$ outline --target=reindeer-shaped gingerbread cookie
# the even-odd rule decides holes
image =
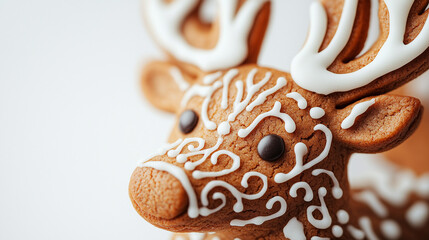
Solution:
[[[138,166],[132,175],[129,188],[131,200],[138,213],[153,225],[175,232],[202,232],[202,239],[313,239],[428,239],[429,232],[428,212],[421,211],[429,199],[428,180],[414,179],[412,188],[400,189],[400,196],[392,196],[394,203],[381,201],[363,187],[356,190],[350,189],[347,173],[348,162],[352,152],[370,153],[383,152],[396,146],[409,136],[417,126],[423,112],[419,99],[385,94],[418,76],[429,68],[429,31],[427,1],[395,0],[380,1],[380,38],[369,51],[356,58],[362,48],[368,27],[369,1],[347,0],[326,0],[312,4],[310,32],[306,44],[293,61],[291,74],[253,64],[259,51],[269,14],[269,2],[262,0],[218,0],[218,18],[213,24],[204,24],[197,17],[201,2],[196,0],[144,0],[143,7],[149,28],[154,37],[169,54],[170,61],[147,64],[142,77],[145,93],[155,106],[177,113],[178,120],[173,129],[168,144]],[[198,45],[215,37],[215,42]],[[194,34],[199,40],[191,39]]]

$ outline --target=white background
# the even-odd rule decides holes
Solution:
[[[0,0],[0,239],[16,240],[37,239],[168,239],[169,233],[152,226],[137,215],[129,201],[127,189],[129,178],[137,162],[164,142],[173,123],[173,116],[155,110],[144,100],[139,87],[139,72],[144,62],[151,58],[162,58],[162,54],[150,39],[142,24],[139,0]],[[310,1],[278,1],[274,5],[272,24],[263,50],[260,64],[288,70],[292,58],[300,48],[305,39],[308,22],[308,8]]]
[[[133,209],[128,197],[128,181],[137,161],[165,142],[174,117],[154,109],[146,102],[141,94],[138,80],[139,72],[144,61],[162,55],[149,37],[142,24],[139,0],[0,0],[0,239],[168,239],[169,233],[158,229],[145,222]],[[274,45],[264,49],[262,64],[288,68],[292,57],[299,49],[306,36],[309,1],[286,1],[277,1],[283,5],[275,8],[275,36],[271,33],[267,45]]]

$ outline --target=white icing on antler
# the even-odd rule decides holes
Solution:
[[[374,104],[375,104],[375,99],[371,99],[371,100],[359,103],[355,105],[351,111],[351,112],[348,117],[347,117],[342,121],[341,126],[342,129],[348,129],[352,127],[354,125],[356,118],[364,113]]]
[[[408,16],[413,0],[385,0],[389,13],[389,34],[381,49],[371,63],[360,69],[354,72],[341,74],[337,74],[329,71],[327,69],[344,48],[349,40],[355,19],[358,4],[358,0],[346,0],[344,6],[340,21],[336,32],[328,47],[319,53],[319,50],[324,39],[327,26],[327,16],[324,8],[320,2],[314,2],[311,7],[311,19],[310,30],[307,42],[303,48],[293,60],[291,67],[291,73],[294,80],[298,85],[307,90],[326,95],[335,92],[340,92],[349,91],[366,85],[378,78],[407,64],[424,52],[429,46],[429,24],[426,22],[419,35],[409,44],[404,44],[403,40]]]
[[[265,222],[279,217],[286,213],[287,207],[286,201],[282,197],[278,196],[276,196],[267,201],[266,208],[270,210],[273,207],[274,203],[278,202],[280,203],[280,207],[279,211],[271,215],[267,216],[260,216],[253,218],[249,220],[241,220],[235,219],[231,221],[230,225],[233,226],[241,226],[239,227],[245,226],[250,224],[259,225],[263,224]]]
[[[279,118],[283,120],[285,125],[285,129],[288,133],[292,133],[295,131],[296,127],[295,123],[291,117],[288,114],[280,112],[281,108],[281,103],[277,101],[276,101],[273,108],[269,111],[265,113],[258,115],[256,119],[254,120],[250,126],[244,129],[240,129],[238,132],[238,136],[242,138],[243,138],[247,137],[264,118],[271,117],[275,117]]]
[[[274,179],[276,183],[283,183],[289,180],[317,164],[326,158],[330,150],[331,145],[332,141],[332,133],[325,125],[319,124],[314,127],[314,131],[320,130],[325,134],[326,138],[326,144],[324,149],[320,155],[314,159],[303,165],[303,157],[307,154],[308,150],[305,144],[301,142],[296,144],[295,146],[296,162],[294,167],[288,174],[282,173],[277,173]]]
[[[161,46],[177,59],[197,66],[201,69],[207,72],[215,70],[228,68],[239,65],[245,60],[248,54],[248,37],[257,14],[266,0],[246,0],[236,13],[237,4],[237,0],[218,0],[219,26],[219,38],[216,45],[213,49],[201,49],[191,46],[182,35],[181,28],[184,21],[189,14],[198,5],[198,0],[177,0],[170,3],[159,0],[143,0],[143,10],[152,33]]]

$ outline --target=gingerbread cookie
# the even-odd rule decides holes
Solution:
[[[176,52],[187,49],[168,49],[156,32],[154,36],[173,58],[168,61],[150,64],[144,71],[142,83],[157,107],[175,112],[178,118],[167,145],[139,165],[132,175],[129,187],[130,197],[135,208],[141,216],[154,225],[175,232],[201,232],[201,239],[313,239],[427,239],[429,235],[426,229],[429,224],[419,213],[429,198],[429,181],[415,180],[420,183],[418,189],[408,189],[399,205],[374,198],[375,193],[366,193],[374,186],[362,184],[360,189],[350,190],[347,169],[351,153],[374,153],[386,151],[398,145],[414,132],[421,118],[422,108],[419,99],[385,94],[419,75],[429,68],[429,25],[425,25],[428,1],[410,1],[398,0],[380,1],[380,39],[370,50],[357,58],[364,43],[368,26],[369,2],[354,0],[326,0],[312,4],[310,32],[306,44],[293,61],[291,74],[239,61],[232,63],[223,55],[215,55],[215,62],[229,62],[228,66],[206,64],[189,50],[187,58]],[[173,21],[178,15],[183,19],[191,19],[200,1],[178,0],[170,2],[147,0],[149,12],[157,12],[164,17],[163,21]],[[240,14],[242,10],[264,9],[263,0],[225,1],[219,0],[219,10],[228,11],[230,18],[254,23],[256,14]],[[161,23],[159,32],[178,30]],[[223,35],[221,26],[219,42]]]
[[[414,172],[420,175],[429,173],[429,146],[427,137],[429,136],[429,116],[426,109],[429,107],[429,75],[425,73],[422,77],[408,84],[395,93],[402,95],[407,95],[414,96],[420,99],[426,110],[423,114],[422,121],[414,134],[402,144],[395,148],[385,153],[385,155],[389,160],[398,165],[405,168],[410,169]]]

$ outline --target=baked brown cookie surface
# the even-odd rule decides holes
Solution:
[[[347,167],[352,153],[378,153],[394,148],[413,133],[421,119],[422,109],[419,99],[386,94],[423,73],[429,66],[429,29],[426,25],[428,1],[380,1],[380,38],[370,50],[358,57],[365,41],[369,18],[369,1],[345,0],[327,0],[314,3],[311,8],[311,26],[307,42],[292,63],[291,74],[253,64],[243,64],[247,59],[256,59],[250,50],[236,61],[231,61],[229,52],[216,50],[229,36],[224,20],[232,26],[248,27],[244,43],[236,44],[249,50],[252,45],[252,31],[266,25],[265,11],[269,13],[267,1],[252,0],[242,1],[219,1],[219,24],[219,29],[213,32],[219,41],[202,46],[187,39],[188,27],[193,26],[198,29],[194,15],[200,1],[166,1],[145,0],[151,32],[170,56],[169,61],[149,63],[143,72],[142,83],[146,95],[155,106],[176,113],[177,119],[167,145],[139,165],[132,175],[129,188],[132,203],[141,216],[154,225],[175,232],[201,232],[200,239],[390,239],[429,238],[426,228],[429,222],[417,219],[425,217],[405,213],[416,203],[426,206],[429,195],[429,181],[408,178],[408,182],[421,184],[419,188],[408,188],[406,200],[400,203],[383,202],[383,192],[375,191],[378,185],[362,183],[361,188],[350,190]],[[385,173],[387,181],[395,181],[397,175]],[[197,34],[211,34],[203,28]],[[163,15],[166,19],[159,19],[154,13]],[[175,238],[190,238],[185,235],[176,235]],[[423,222],[419,227],[411,222]],[[258,53],[261,40],[256,43]],[[391,194],[404,194],[402,190]],[[180,22],[168,22],[172,18]]]

